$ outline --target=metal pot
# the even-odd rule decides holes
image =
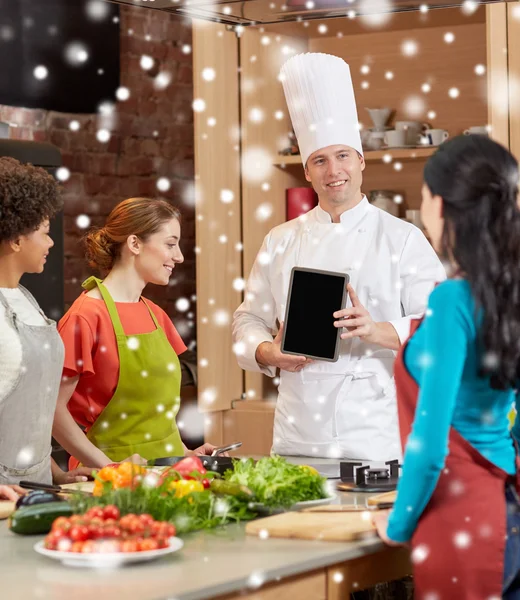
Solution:
[[[368,193],[368,199],[371,204],[391,214],[396,217],[399,217],[399,203],[395,200],[399,197],[402,203],[402,195],[395,191],[387,190],[373,190]]]

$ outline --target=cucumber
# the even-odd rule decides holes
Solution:
[[[55,519],[61,516],[70,517],[73,513],[72,507],[66,501],[59,501],[22,507],[15,511],[11,517],[9,523],[10,530],[15,533],[25,535],[40,534],[44,534],[49,532]]]
[[[229,495],[237,497],[246,500],[251,500],[254,498],[254,494],[248,487],[220,479],[212,479],[210,486],[211,491],[216,494]]]

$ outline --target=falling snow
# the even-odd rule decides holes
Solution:
[[[74,67],[78,67],[86,63],[89,57],[89,53],[87,48],[85,44],[81,42],[72,42],[65,46],[64,55],[66,61],[69,65]]]
[[[455,546],[460,549],[467,549],[471,544],[471,537],[469,533],[464,531],[456,533],[453,539]]]

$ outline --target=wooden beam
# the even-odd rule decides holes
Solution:
[[[195,136],[196,236],[198,251],[196,260],[197,302],[198,403],[200,412],[211,412],[229,409],[233,400],[240,398],[243,390],[243,375],[232,349],[231,320],[233,312],[241,302],[241,293],[233,288],[234,280],[242,277],[242,255],[236,247],[241,241],[240,162],[238,140],[239,118],[238,68],[238,42],[235,34],[223,25],[194,20],[193,25],[193,64],[194,98],[201,106],[203,102],[206,109],[194,113]],[[217,434],[220,430],[211,425],[207,430],[212,442],[218,443],[223,435]]]
[[[491,127],[491,137],[508,148],[510,143],[509,126],[509,109],[510,103],[508,77],[508,44],[507,7],[505,3],[486,5],[487,68],[488,94],[488,123]]]

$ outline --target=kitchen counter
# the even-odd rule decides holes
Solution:
[[[196,532],[183,536],[185,544],[181,551],[153,562],[135,565],[112,571],[72,568],[37,554],[32,547],[42,536],[18,536],[8,530],[7,521],[0,523],[0,594],[3,599],[74,600],[92,599],[99,600],[195,600],[211,598],[244,598],[268,600],[294,596],[302,600],[333,600],[346,597],[349,591],[369,587],[378,582],[401,578],[410,572],[408,553],[405,549],[386,548],[377,537],[355,542],[327,542],[281,539],[263,539],[245,535],[245,524],[231,525],[211,531]],[[336,503],[365,505],[369,494],[339,493]],[[306,459],[314,465],[322,461]],[[334,461],[324,460],[322,464],[329,464]]]

